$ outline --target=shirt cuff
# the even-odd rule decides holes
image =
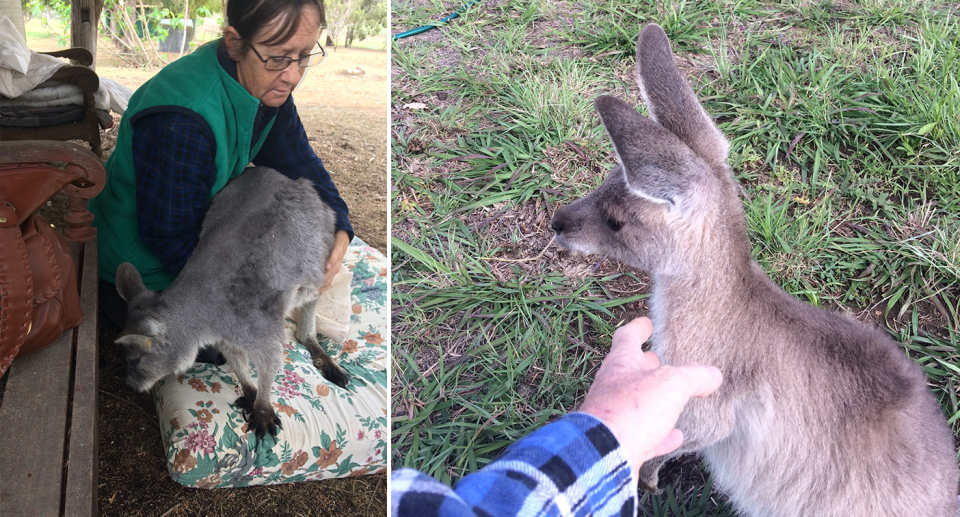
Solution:
[[[342,230],[347,232],[350,242],[352,242],[354,237],[354,232],[351,224],[348,219],[346,214],[340,211],[336,211],[336,215],[335,232]]]
[[[391,510],[389,514],[395,517],[468,517],[476,515],[471,507],[449,486],[416,470],[404,468],[392,471],[390,481],[391,503]]]
[[[528,496],[522,500],[522,505],[510,509],[522,514],[561,515],[612,515],[629,516],[637,514],[637,487],[627,455],[612,432],[603,422],[591,415],[577,412],[569,414],[539,429],[509,447],[503,456],[483,469],[480,473],[498,473],[532,487]],[[496,498],[486,498],[480,506],[494,514],[501,514],[503,501]]]

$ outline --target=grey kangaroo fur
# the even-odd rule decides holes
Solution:
[[[958,463],[951,431],[920,370],[886,334],[849,318],[812,307],[786,294],[751,260],[746,223],[736,184],[727,163],[728,145],[676,68],[665,32],[653,23],[642,30],[637,50],[639,84],[651,118],[643,117],[624,101],[601,95],[594,104],[620,161],[597,190],[556,212],[551,223],[559,244],[586,253],[606,254],[650,273],[653,281],[651,308],[654,325],[653,348],[664,364],[715,364],[725,375],[724,385],[711,397],[691,400],[677,422],[685,441],[677,452],[645,462],[640,471],[640,486],[656,491],[659,468],[671,457],[697,451],[706,462],[715,481],[742,515],[761,517],[948,517],[957,514]]]
[[[301,314],[295,337],[311,352],[314,364],[325,378],[344,388],[349,381],[348,375],[319,346],[315,325],[318,291],[324,283],[326,261],[334,245],[335,213],[323,202],[308,179],[292,180],[271,169],[260,167],[249,169],[231,181],[215,196],[203,222],[197,246],[173,284],[159,293],[147,289],[133,264],[122,263],[116,274],[117,292],[129,303],[127,323],[116,343],[124,346],[128,362],[127,384],[140,391],[148,390],[161,378],[172,373],[183,373],[193,364],[200,346],[215,345],[235,370],[244,393],[234,404],[242,410],[251,430],[261,439],[268,433],[275,437],[282,425],[270,402],[270,387],[283,364],[284,316],[298,306]],[[251,360],[257,371],[256,383],[247,368]]]

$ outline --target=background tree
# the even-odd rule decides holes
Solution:
[[[350,47],[354,40],[361,41],[371,36],[378,34],[387,24],[387,4],[385,0],[362,0],[361,5],[354,11],[350,17],[350,25],[346,28],[345,47]]]
[[[115,53],[136,65],[161,65],[167,63],[166,55],[158,50],[159,42],[164,40],[169,34],[169,29],[178,29],[184,31],[180,36],[180,49],[185,48],[188,19],[195,31],[199,25],[199,19],[222,13],[223,4],[222,0],[164,0],[146,5],[140,0],[104,0],[104,15],[101,19],[101,33],[111,41],[117,49]]]
[[[47,29],[58,37],[60,46],[81,46],[93,52],[95,61],[98,47],[95,43],[98,25],[100,34],[113,44],[99,48],[120,57],[126,61],[137,66],[167,64],[166,54],[158,50],[159,43],[167,38],[171,29],[183,30],[179,37],[179,49],[187,48],[187,26],[198,27],[200,18],[216,16],[220,19],[225,0],[152,0],[146,5],[143,0],[21,0],[26,15],[40,18]],[[77,34],[71,34],[71,18],[76,18],[75,25],[81,29]]]
[[[351,23],[351,16],[361,4],[361,0],[328,0],[325,2],[326,20],[327,18],[328,43],[332,41],[335,49],[339,37]]]

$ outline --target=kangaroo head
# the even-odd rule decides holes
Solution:
[[[115,343],[123,346],[127,367],[126,382],[130,387],[142,392],[150,389],[158,380],[174,371],[184,371],[192,364],[194,357],[188,356],[189,361],[184,362],[177,347],[170,346],[167,339],[167,329],[165,324],[157,318],[156,311],[159,300],[159,294],[146,288],[137,270],[132,264],[122,263],[118,269],[116,276],[117,289],[122,298],[128,302],[128,316],[124,329]]]
[[[599,188],[555,213],[551,224],[561,245],[586,253],[605,254],[649,272],[670,274],[684,268],[703,267],[699,262],[721,253],[730,240],[730,230],[747,238],[736,187],[726,162],[729,145],[700,104],[675,65],[666,34],[658,25],[650,24],[641,31],[637,47],[638,81],[651,118],[644,117],[623,101],[609,96],[602,96],[595,100],[595,107],[615,149],[620,164],[610,172]]]

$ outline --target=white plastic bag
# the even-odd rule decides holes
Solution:
[[[112,80],[100,77],[100,87],[97,93],[98,99],[98,108],[102,109],[107,109],[122,115],[126,109],[130,98],[134,92],[129,88],[118,83]],[[101,96],[105,99],[106,107],[100,108]]]
[[[8,17],[3,15],[0,19],[0,95],[12,98],[20,96],[24,92],[31,90],[54,74],[61,67],[67,64],[54,57],[31,52],[27,47],[25,41]]]
[[[7,16],[0,16],[0,95],[14,100],[0,100],[0,105],[57,106],[72,104],[83,104],[81,91],[76,86],[51,84],[48,88],[34,88],[48,79],[62,66],[67,66],[66,62],[54,57],[30,51],[24,39]],[[95,94],[96,108],[103,110],[110,110],[120,114],[124,112],[133,91],[109,79],[100,78],[100,87]]]
[[[0,18],[0,67],[15,70],[21,73],[26,73],[30,60],[30,52],[24,39],[10,19],[5,15]]]

